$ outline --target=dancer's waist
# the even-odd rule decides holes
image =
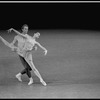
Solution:
[[[25,57],[27,52],[30,52],[32,50],[28,49],[29,50],[25,49],[19,49],[18,47],[17,52],[20,56]]]
[[[16,51],[20,56],[24,57],[25,55],[25,51],[18,48],[17,47],[17,51]]]

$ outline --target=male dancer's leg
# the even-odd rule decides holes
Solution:
[[[31,75],[30,71],[32,70],[28,63],[26,61],[23,57],[19,56],[22,63],[25,68],[21,73],[21,74],[25,74],[26,73],[30,79]]]
[[[19,56],[22,63],[25,68],[19,75],[19,79],[20,77],[19,81],[21,79],[21,75],[26,74],[27,74],[28,78],[29,76],[30,82],[27,84],[29,85],[33,83],[33,80],[31,76],[31,72],[30,71],[32,70],[28,63],[26,61],[23,57]]]

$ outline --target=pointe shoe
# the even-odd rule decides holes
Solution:
[[[20,82],[22,82],[21,77],[21,75],[19,74],[17,74],[16,77]]]
[[[41,82],[45,87],[47,85],[45,81],[42,80]]]
[[[30,79],[29,83],[27,84],[30,85],[33,83],[33,79]]]

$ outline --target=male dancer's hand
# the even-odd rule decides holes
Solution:
[[[13,46],[12,42],[10,45],[11,46],[11,50],[15,52],[17,51],[17,47]]]
[[[13,47],[11,49],[13,52],[17,52],[17,48]]]
[[[13,51],[17,51],[16,50],[14,47],[11,47],[12,52]]]

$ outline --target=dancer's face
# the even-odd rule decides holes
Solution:
[[[28,27],[26,25],[22,30],[24,34],[27,34],[28,30]]]
[[[37,33],[35,34],[34,35],[35,38],[39,38],[40,34]]]

